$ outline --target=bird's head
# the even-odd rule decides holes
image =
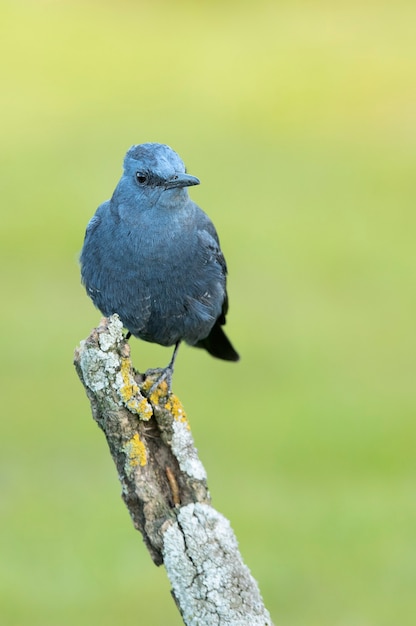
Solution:
[[[124,160],[124,173],[119,185],[119,191],[124,196],[132,197],[139,202],[146,202],[152,207],[158,202],[167,206],[175,200],[183,199],[187,194],[186,187],[200,184],[199,179],[186,173],[185,165],[176,152],[166,145],[155,143],[146,143],[139,145],[134,145],[128,151]]]

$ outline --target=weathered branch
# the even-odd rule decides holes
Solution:
[[[152,394],[148,393],[154,381],[150,375],[146,378],[133,370],[130,358],[130,349],[122,334],[122,325],[117,315],[103,319],[99,328],[93,330],[90,336],[75,351],[75,365],[91,404],[93,417],[105,434],[122,486],[122,496],[135,526],[141,533],[153,560],[158,565],[164,563],[172,588],[172,594],[186,625],[201,626],[227,625],[234,626],[263,626],[273,624],[264,606],[256,583],[242,560],[234,534],[227,520],[211,507],[205,471],[198,457],[183,407],[176,396],[167,394],[166,383],[162,383]]]

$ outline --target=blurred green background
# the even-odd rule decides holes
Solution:
[[[413,626],[416,612],[416,527],[415,258],[416,75],[415,2],[241,1],[230,2],[0,1],[1,98],[1,370],[0,623],[10,626],[146,624],[160,626],[181,624],[163,568],[155,568],[130,521],[103,435],[92,421],[88,402],[72,366],[73,349],[101,318],[81,288],[77,260],[87,222],[99,204],[110,196],[119,178],[124,154],[132,143],[155,141],[171,144],[202,183],[190,193],[215,221],[229,265],[230,312],[227,330],[243,360],[233,366],[186,347],[180,351],[173,386],[187,410],[216,508],[229,518],[275,623],[287,626]],[[132,340],[134,361],[138,369],[167,364],[171,351]]]

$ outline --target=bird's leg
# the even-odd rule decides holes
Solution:
[[[180,343],[182,343],[179,340],[175,345],[175,346],[171,360],[167,367],[163,368],[151,369],[146,371],[146,375],[150,374],[160,374],[149,390],[148,395],[154,392],[161,382],[166,381],[168,388],[168,394],[172,393],[171,392],[171,387],[172,379],[174,368],[175,361]]]

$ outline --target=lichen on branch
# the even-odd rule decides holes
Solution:
[[[122,323],[116,314],[108,318],[103,318],[100,324],[75,351],[75,367],[89,397],[93,417],[104,433],[122,485],[122,495],[136,529],[140,531],[153,561],[158,565],[164,563],[172,586],[172,593],[186,625],[270,626],[272,622],[263,604],[257,585],[240,555],[236,539],[228,521],[211,507],[206,474],[195,447],[188,420],[180,400],[169,392],[165,381],[153,391],[154,377],[137,373],[132,366],[129,345],[122,334]]]

